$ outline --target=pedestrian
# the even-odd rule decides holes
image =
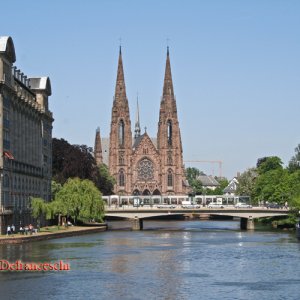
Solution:
[[[10,235],[11,233],[11,228],[9,224],[7,227],[7,235]]]
[[[29,230],[29,227],[27,226],[25,226],[25,235],[27,235]]]
[[[31,236],[33,232],[33,227],[31,223],[29,226],[29,232]]]
[[[11,228],[11,230],[12,236],[15,232],[15,227],[12,223]]]
[[[20,227],[20,231],[19,229],[20,233],[20,234],[24,235],[24,229],[21,225]]]

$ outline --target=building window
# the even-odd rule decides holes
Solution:
[[[168,145],[171,146],[172,144],[172,121],[170,120],[168,120],[167,125],[167,137]]]
[[[172,170],[168,170],[167,179],[167,186],[169,187],[173,187],[173,175]]]
[[[9,176],[6,174],[5,173],[3,183],[4,187],[9,187]]]
[[[139,162],[137,167],[138,177],[139,180],[144,181],[152,180],[154,177],[154,167],[152,161],[146,158],[144,158]]]
[[[10,149],[10,136],[9,131],[5,130],[3,132],[4,137],[3,135],[3,147],[6,149]]]
[[[123,120],[122,119],[119,123],[119,144],[120,146],[124,146],[125,138],[124,136],[125,132],[125,125]]]
[[[5,110],[4,109],[3,116],[3,125],[5,128],[9,128],[10,126],[9,116],[9,112]]]
[[[119,186],[123,187],[124,185],[125,187],[125,176],[124,171],[122,168],[119,172]]]

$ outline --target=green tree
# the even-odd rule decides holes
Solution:
[[[42,220],[43,215],[46,213],[47,209],[47,205],[45,201],[41,198],[39,198],[31,197],[30,203],[31,205],[31,214],[37,221],[38,225],[40,225]]]
[[[215,179],[219,182],[220,186],[216,187],[216,189],[214,191],[214,195],[222,195],[224,194],[224,190],[227,186],[229,182],[228,181],[226,178],[215,177]]]
[[[116,181],[114,177],[110,175],[108,168],[105,164],[100,164],[102,165],[98,166],[98,170],[99,172],[95,182],[96,185],[103,195],[112,195],[113,193],[113,189],[116,182]]]
[[[277,169],[270,170],[260,175],[257,179],[255,185],[255,200],[257,201],[262,200],[271,202],[275,202],[279,203],[284,204],[286,200],[286,195],[291,194],[291,187],[289,183],[289,172],[285,169],[279,168]]]
[[[250,168],[245,171],[237,178],[238,180],[237,188],[236,193],[238,195],[244,195],[249,196],[253,199],[255,196],[255,182],[258,175],[256,169],[254,168]]]
[[[52,197],[53,201],[55,199],[55,195],[61,190],[62,186],[62,185],[54,180],[51,181],[51,187]]]
[[[84,180],[77,178],[73,178],[75,179],[70,179],[65,183],[60,191],[56,195],[56,199],[57,203],[56,210],[59,210],[66,215],[71,216],[76,225],[77,220],[86,221],[92,219],[102,221],[104,214],[104,206],[101,194],[94,184],[94,183],[89,180]]]
[[[272,156],[270,157],[266,157],[258,159],[257,164],[257,170],[259,174],[262,174],[267,172],[271,170],[282,169],[283,169],[282,164],[283,164],[280,158],[276,156]]]
[[[190,167],[186,168],[186,174],[187,180],[191,188],[192,188],[193,194],[197,195],[201,195],[203,191],[203,189],[201,181],[197,179],[199,175],[200,175],[204,174],[198,169],[193,167]]]
[[[288,168],[290,172],[294,172],[298,170],[300,170],[300,144],[298,144],[298,145],[295,149],[295,154],[291,159],[289,162]]]

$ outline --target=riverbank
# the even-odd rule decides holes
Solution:
[[[4,235],[0,236],[0,244],[15,244],[32,242],[52,239],[59,238],[81,235],[85,234],[101,232],[107,230],[107,225],[108,224],[104,223],[97,226],[73,226],[65,228],[63,227],[57,230],[53,231],[44,231],[43,228],[40,232],[30,235],[26,235],[16,234],[8,236]]]

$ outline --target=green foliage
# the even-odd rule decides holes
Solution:
[[[294,172],[300,170],[300,144],[298,144],[298,145],[295,149],[295,154],[291,159],[289,163],[289,164],[288,168],[290,172]]]
[[[52,180],[51,183],[52,199],[55,199],[55,195],[61,190],[62,186],[62,185],[54,180]]]
[[[255,182],[258,175],[255,168],[252,168],[248,169],[244,172],[238,177],[238,181],[236,193],[238,195],[245,195],[250,196],[253,200],[255,193],[254,191],[255,187]]]
[[[273,157],[266,157],[258,159],[257,166],[257,170],[259,174],[262,174],[272,170],[282,169],[282,162],[280,158],[276,156],[271,156]]]
[[[76,224],[76,220],[86,221],[92,219],[98,220],[102,221],[104,214],[104,206],[101,194],[94,184],[94,183],[88,180],[82,180],[78,178],[70,179],[66,182],[62,188],[56,195],[56,204],[55,205],[56,213],[59,209],[62,214],[70,215]]]
[[[96,180],[95,184],[104,195],[112,195],[113,193],[113,189],[116,182],[115,178],[114,177],[110,175],[108,168],[105,164],[102,164],[98,167],[99,175]]]
[[[198,169],[193,167],[190,167],[186,168],[186,176],[189,184],[192,189],[194,195],[200,195],[203,193],[203,189],[201,181],[197,179],[198,176],[204,174],[198,170],[200,169]]]
[[[215,177],[215,178],[219,183],[220,184],[220,188],[222,191],[228,186],[229,182],[226,178],[222,177],[222,178]]]
[[[115,179],[109,173],[108,167],[104,164],[97,166],[93,153],[93,149],[84,145],[72,145],[63,139],[57,139],[53,138],[52,143],[53,141],[53,179],[58,183],[63,184],[70,178],[74,178],[87,179],[93,181],[99,190],[105,195],[109,195],[113,194],[113,188],[115,183]],[[53,190],[54,196],[59,189],[59,187],[55,186],[57,189]]]
[[[46,209],[46,204],[44,200],[40,198],[36,198],[32,197],[31,200],[31,207],[32,211],[31,213],[34,218],[40,218],[43,213],[45,213]]]
[[[287,198],[290,193],[289,176],[287,170],[280,168],[276,169],[271,169],[261,174],[257,179],[255,185],[255,200],[258,201],[264,200],[265,201],[274,202],[284,204]]]

